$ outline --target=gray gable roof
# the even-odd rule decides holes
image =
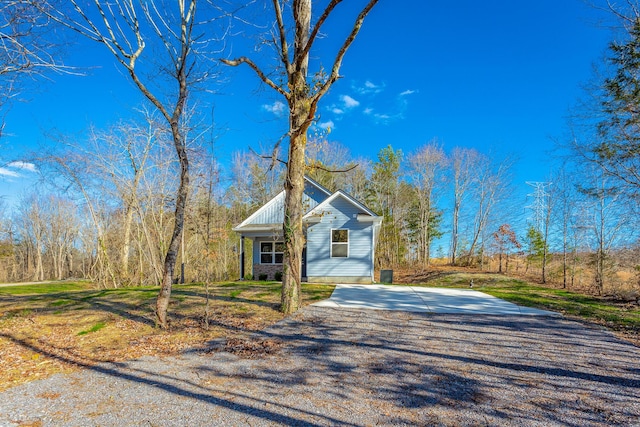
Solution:
[[[359,210],[358,217],[358,221],[369,221],[379,223],[382,221],[382,217],[376,214],[363,204],[342,190],[338,190],[322,202],[310,210],[304,215],[303,220],[311,220],[314,218],[322,216],[325,209],[331,207],[335,199],[342,198]]]

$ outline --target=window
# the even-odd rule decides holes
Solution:
[[[284,243],[282,242],[260,242],[260,264],[283,264]]]
[[[349,242],[348,229],[335,229],[331,231],[331,257],[348,257]]]

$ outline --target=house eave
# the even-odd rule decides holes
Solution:
[[[358,214],[356,218],[358,222],[370,222],[375,224],[379,224],[382,222],[383,218],[382,216],[374,216],[366,214]]]
[[[282,231],[282,223],[276,223],[274,224],[253,224],[243,225],[236,227],[232,228],[232,231],[239,233],[260,232],[273,232]]]

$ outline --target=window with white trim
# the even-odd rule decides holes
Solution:
[[[348,257],[349,251],[349,229],[331,229],[331,257]]]
[[[260,242],[260,264],[283,264],[284,243],[282,242]]]

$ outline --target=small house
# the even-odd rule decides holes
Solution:
[[[310,178],[305,176],[305,185],[303,197],[303,206],[305,213],[303,220],[303,227],[306,244],[303,251],[302,268],[302,280],[312,282],[339,283],[372,283],[374,279],[374,251],[382,219],[362,203],[342,190],[331,192]],[[242,279],[245,275],[244,239],[250,239],[253,243],[253,263],[251,273],[254,278],[265,277],[270,280],[274,280],[279,272],[282,272],[284,247],[282,225],[284,217],[285,192],[282,191],[233,229],[241,236],[240,259],[240,275]]]

